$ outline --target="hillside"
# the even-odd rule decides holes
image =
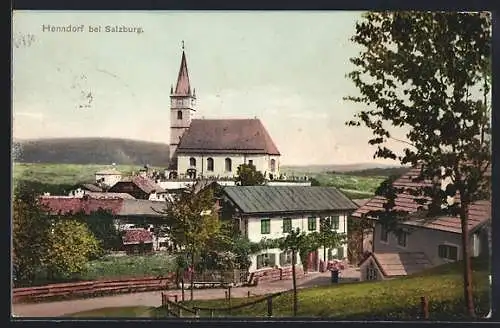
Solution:
[[[169,148],[167,144],[133,140],[108,138],[57,138],[53,139],[20,140],[14,142],[13,148],[14,161],[21,163],[46,163],[69,164],[109,164],[114,163],[122,165],[141,165],[148,164],[154,166],[167,166],[169,158]]]

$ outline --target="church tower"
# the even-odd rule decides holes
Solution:
[[[175,153],[181,138],[185,131],[189,128],[195,112],[196,99],[195,90],[191,89],[188,72],[186,57],[184,49],[184,41],[182,41],[182,57],[175,90],[171,87],[170,97],[171,99],[170,122],[170,161],[174,169],[177,169]]]

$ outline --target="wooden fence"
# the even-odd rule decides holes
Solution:
[[[175,288],[175,275],[171,274],[163,277],[157,277],[137,278],[122,280],[108,280],[81,282],[57,284],[53,284],[44,286],[21,288],[14,288],[12,294],[12,301],[16,303],[24,301],[33,301],[47,299],[55,297],[76,297],[111,294],[139,292],[146,291],[164,290],[170,288]]]

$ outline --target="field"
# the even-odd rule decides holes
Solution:
[[[337,320],[414,320],[419,318],[420,296],[427,296],[429,303],[430,320],[450,320],[463,318],[462,279],[461,272],[463,263],[454,263],[429,270],[421,274],[398,279],[376,282],[365,282],[334,285],[327,287],[316,287],[299,291],[298,312],[298,317],[326,317]],[[488,265],[484,260],[474,262],[474,287],[477,312],[481,317],[488,313],[490,304],[489,300]],[[135,317],[139,316],[162,317],[162,310],[158,308],[116,308],[102,309],[73,314],[74,317],[123,316]],[[273,317],[290,317],[292,313],[292,293],[287,293],[273,299]],[[267,303],[263,302],[240,310],[233,310],[230,316],[243,317],[264,317],[267,312]],[[202,301],[185,302],[184,305],[190,307],[197,306],[219,308],[228,306],[228,301],[224,300]],[[260,297],[250,298],[232,299],[232,305],[247,303]],[[215,312],[218,317],[228,316],[228,313]],[[202,311],[201,317],[210,315]]]
[[[14,163],[13,168],[13,176],[14,186],[21,180],[49,186],[73,186],[78,183],[95,181],[95,172],[109,167],[109,165],[89,164],[57,164],[35,163]],[[379,185],[391,172],[391,168],[374,171],[377,175],[373,176],[366,175],[364,171],[354,171],[343,173],[339,173],[320,171],[300,167],[300,171],[292,168],[286,168],[285,171],[289,176],[306,176],[316,179],[321,185],[330,186],[334,186],[340,189],[352,198],[367,198],[372,196],[375,190]],[[116,168],[125,175],[128,175],[135,171],[137,172],[142,166],[136,165],[117,165]]]

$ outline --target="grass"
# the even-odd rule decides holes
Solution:
[[[463,263],[455,263],[431,269],[420,274],[398,279],[375,282],[362,282],[310,288],[299,291],[299,308],[298,317],[323,317],[339,320],[415,320],[419,318],[419,304],[421,296],[426,296],[429,301],[430,320],[446,320],[463,319],[462,280],[461,272]],[[159,318],[164,317],[163,309],[139,306],[129,307],[106,308],[71,314],[72,317],[144,317]],[[476,312],[479,316],[484,316],[489,310],[488,264],[482,260],[474,262],[474,284]],[[233,310],[230,315],[222,312],[215,312],[215,316],[222,317],[264,317],[267,312],[266,301],[252,306],[237,310]],[[288,292],[273,299],[273,317],[290,317],[292,313],[292,294]],[[183,304],[191,308],[195,306],[204,307],[222,308],[228,306],[228,301],[221,299],[188,302]],[[231,306],[250,302],[264,297],[262,295],[249,298],[236,298],[231,300]],[[210,316],[207,312],[201,311],[201,317]]]
[[[100,259],[88,262],[87,265],[87,269],[82,276],[82,280],[93,280],[115,278],[127,278],[147,276],[156,276],[165,275],[175,271],[175,265],[173,257],[164,252],[147,255],[117,256],[106,256]]]

